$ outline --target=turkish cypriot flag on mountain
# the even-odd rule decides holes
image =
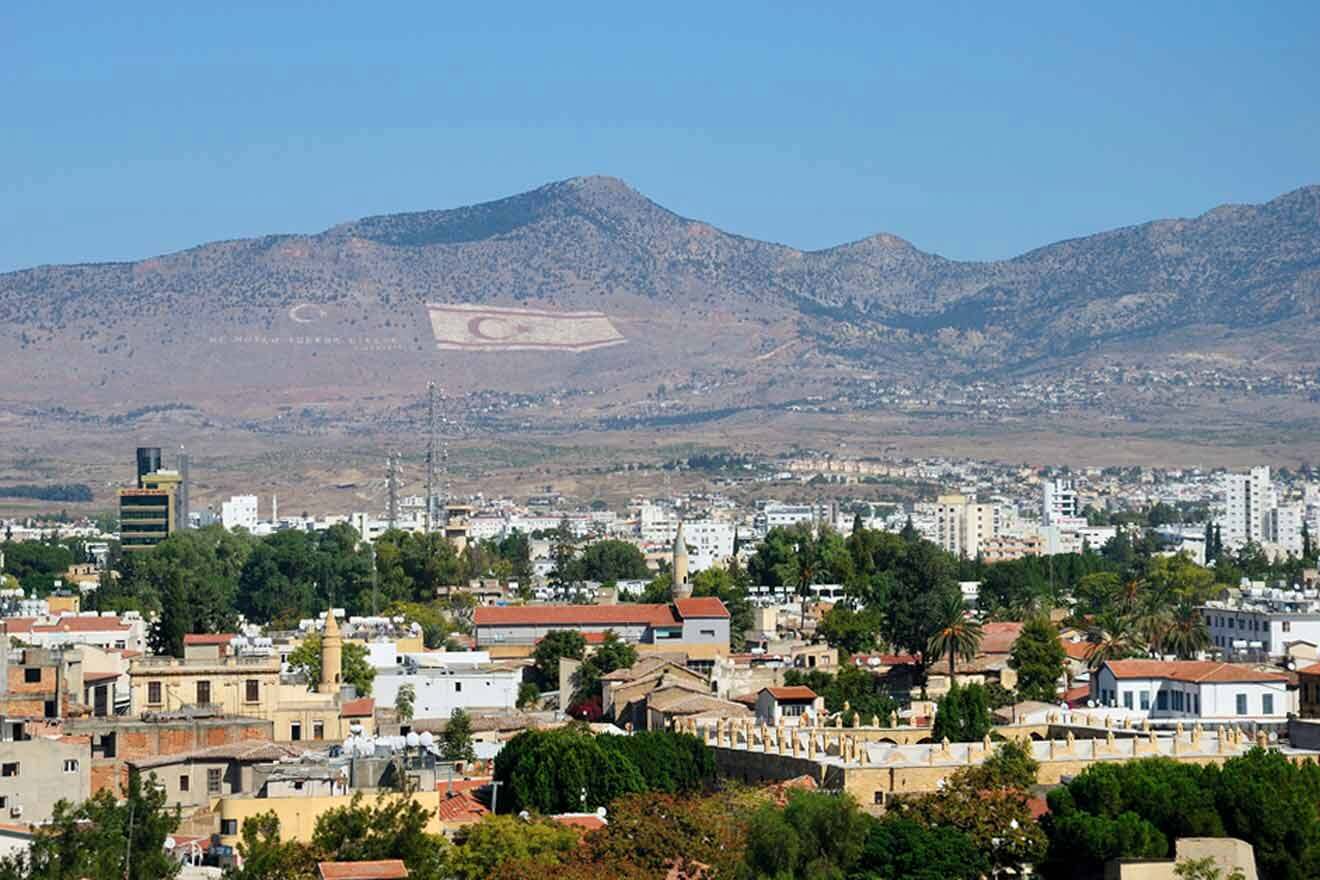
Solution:
[[[484,351],[536,350],[578,352],[619,344],[626,341],[604,313],[591,311],[565,312],[459,304],[427,304],[429,316],[438,349]]]

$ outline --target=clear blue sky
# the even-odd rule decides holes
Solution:
[[[926,4],[692,3],[158,3],[0,3],[0,270],[47,263],[141,258],[220,238],[315,231],[362,215],[462,205],[513,194],[556,179],[594,172],[619,176],[663,205],[738,233],[810,249],[886,231],[955,259],[1005,257],[1055,240],[1158,217],[1194,215],[1222,202],[1262,201],[1320,179],[1320,2],[945,4],[938,12],[915,9]]]

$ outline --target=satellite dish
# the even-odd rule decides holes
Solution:
[[[171,836],[167,836],[164,842],[164,848],[168,851],[173,851],[177,845],[176,840]]]
[[[417,748],[420,744],[420,739],[419,735],[413,732],[409,732],[406,736],[405,740],[407,748]]]
[[[429,732],[424,732],[420,734],[419,738],[421,746],[428,749],[434,744],[434,736]]]

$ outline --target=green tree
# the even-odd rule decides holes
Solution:
[[[1317,818],[1316,804],[1320,802],[1320,766],[1310,761],[1298,766],[1278,751],[1255,748],[1245,755],[1227,760],[1218,771],[1208,770],[1205,775],[1212,785],[1214,802],[1227,835],[1245,840],[1253,846],[1261,877],[1267,880],[1298,880],[1320,876],[1320,822]]]
[[[558,590],[574,586],[578,583],[578,568],[574,565],[577,551],[576,540],[566,517],[551,534],[551,558],[553,566],[549,576],[549,583]]]
[[[279,819],[273,811],[244,819],[238,850],[242,858],[242,867],[230,867],[224,874],[225,880],[316,880],[316,853],[305,843],[281,840]]]
[[[84,878],[128,878],[132,880],[162,880],[178,876],[180,866],[164,848],[165,839],[179,827],[178,811],[167,808],[164,788],[151,781],[144,783],[137,770],[130,770],[125,799],[121,802],[105,789],[77,806],[63,800],[56,802],[51,820],[34,835],[27,857],[0,863],[0,875],[31,880],[80,880]]]
[[[1163,647],[1169,652],[1184,660],[1194,659],[1199,653],[1208,649],[1211,644],[1211,639],[1203,613],[1198,606],[1189,601],[1181,601],[1171,612],[1168,626],[1163,639]]]
[[[1130,618],[1116,611],[1108,611],[1098,616],[1088,632],[1087,665],[1093,671],[1097,670],[1107,662],[1129,658],[1139,653],[1138,638]]]
[[[1018,673],[1017,692],[1022,699],[1054,702],[1057,698],[1059,680],[1065,675],[1066,653],[1060,640],[1058,632],[1048,618],[1037,616],[1027,621],[1012,648],[1008,665]]]
[[[649,573],[644,556],[636,545],[626,541],[611,539],[594,542],[586,546],[572,567],[574,581],[614,582],[621,580],[634,580],[648,577]]]
[[[865,879],[890,880],[975,880],[990,874],[990,862],[965,833],[949,827],[927,827],[905,816],[894,814],[871,824],[859,861],[860,870],[852,876]]]
[[[955,661],[957,657],[969,661],[975,657],[980,645],[983,629],[980,623],[970,618],[961,595],[951,593],[942,597],[934,623],[934,629],[928,642],[927,651],[932,658],[947,656],[949,665],[949,674],[952,679],[955,674]]]
[[[976,683],[960,686],[955,683],[938,702],[931,736],[938,741],[947,738],[952,742],[974,742],[982,740],[990,731],[992,725],[985,688]]]
[[[860,862],[872,821],[860,809],[851,795],[795,790],[789,793],[787,804],[782,810],[774,805],[765,805],[751,817],[748,829],[747,862],[754,876],[781,878],[846,878]]]
[[[449,871],[459,880],[483,880],[492,876],[499,867],[510,861],[532,862],[543,870],[551,870],[575,854],[579,844],[579,836],[573,829],[549,820],[525,821],[515,816],[485,816],[480,822],[464,827],[457,836],[449,860]]]
[[[534,706],[540,698],[541,692],[535,683],[531,682],[523,682],[519,687],[517,699],[517,708],[522,709],[528,709]]]
[[[341,681],[355,687],[360,696],[370,695],[375,674],[375,670],[368,661],[368,648],[360,642],[346,640],[342,643],[341,656]],[[307,635],[299,646],[288,655],[288,663],[291,670],[302,673],[306,678],[309,691],[315,689],[320,680],[321,672],[321,633],[313,632]]]
[[[454,708],[441,737],[441,756],[445,762],[471,762],[476,760],[473,739],[471,719],[462,708]]]
[[[534,668],[540,685],[543,689],[557,689],[559,678],[559,662],[561,658],[582,660],[585,654],[586,642],[582,633],[576,630],[555,630],[548,633],[537,644],[532,655]],[[560,695],[562,699],[568,695]]]
[[[647,791],[671,793],[690,793],[702,790],[714,784],[716,776],[714,755],[701,739],[689,734],[680,734],[667,731],[646,731],[627,736],[605,736],[596,740],[604,750],[616,752],[633,764],[642,775]]]
[[[817,631],[818,635],[824,638],[829,645],[848,655],[869,651],[875,649],[882,622],[880,612],[871,610],[857,611],[844,604],[836,604],[823,617]]]
[[[621,640],[613,630],[607,630],[600,646],[586,658],[577,671],[575,681],[574,703],[601,695],[601,677],[621,668],[629,668],[637,662],[637,654],[635,646]]]
[[[993,753],[980,764],[956,772],[957,780],[977,790],[1001,788],[1015,788],[1025,790],[1036,784],[1039,767],[1039,762],[1035,760],[1029,747],[1016,740],[1009,740],[1000,744]]]
[[[415,687],[411,684],[403,684],[398,688],[394,706],[396,716],[400,722],[406,723],[411,721],[414,717],[415,697]]]
[[[1214,857],[1208,857],[1201,859],[1182,859],[1174,866],[1174,875],[1181,880],[1224,880],[1224,873],[1217,865]],[[1235,867],[1228,875],[1227,880],[1245,880],[1245,875],[1241,868]]]
[[[619,752],[603,749],[593,736],[573,727],[554,730],[529,730],[521,732],[503,746],[495,760],[495,780],[501,783],[499,807],[514,814],[524,809],[545,814],[593,810],[606,805],[620,795],[646,791],[645,780],[636,766]]]
[[[928,828],[952,828],[966,835],[977,849],[990,860],[992,866],[991,877],[1005,870],[1016,870],[1021,864],[1035,864],[1045,856],[1049,842],[1045,833],[1032,816],[1026,791],[1012,787],[985,789],[954,780],[938,792],[917,797],[904,806],[902,813]]]
[[[333,808],[321,814],[315,825],[311,845],[321,858],[332,861],[369,861],[400,858],[408,869],[410,880],[446,880],[446,842],[443,837],[425,832],[431,817],[429,812],[413,797],[388,794],[379,795],[372,806],[366,805],[363,795],[359,791],[348,805]]]

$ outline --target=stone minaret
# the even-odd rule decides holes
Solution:
[[[688,575],[688,553],[681,519],[677,526],[672,553],[672,585],[671,592],[674,599],[689,598],[692,593],[692,587]]]
[[[342,639],[333,608],[327,609],[326,620],[321,645],[321,676],[317,691],[323,694],[339,694],[342,677]]]

